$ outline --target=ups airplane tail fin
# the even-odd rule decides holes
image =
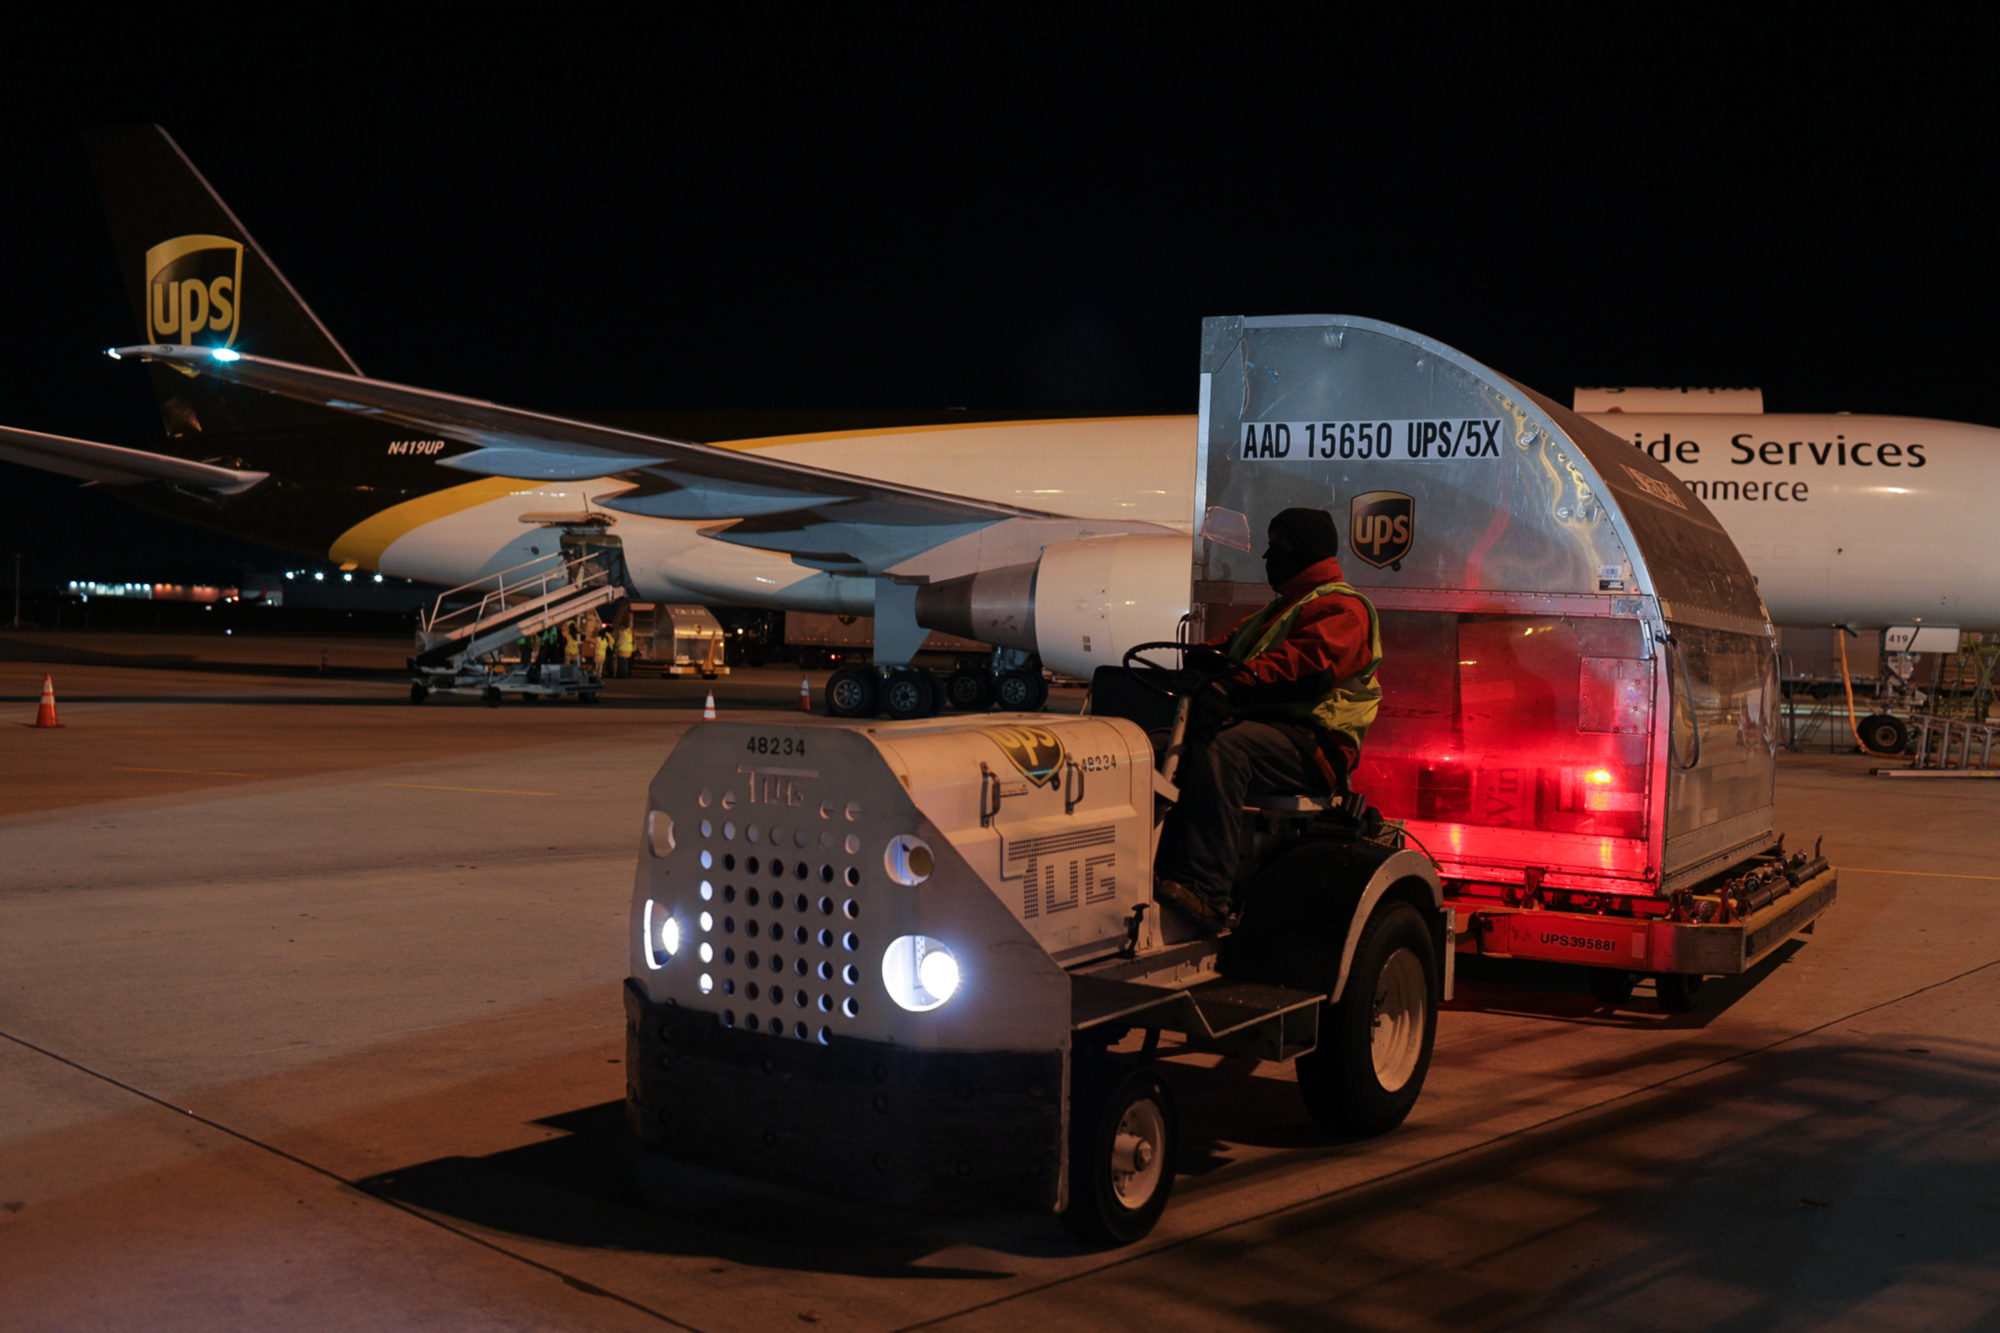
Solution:
[[[86,137],[125,285],[143,343],[224,347],[319,368],[359,374],[358,368],[170,136],[158,126],[120,126],[91,130]],[[168,435],[180,439],[283,430],[324,414],[262,394],[234,392],[169,371],[153,370]]]

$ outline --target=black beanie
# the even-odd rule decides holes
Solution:
[[[1282,511],[1269,522],[1268,534],[1272,549],[1291,552],[1302,558],[1300,568],[1337,555],[1339,550],[1338,532],[1334,519],[1324,510],[1294,506]]]

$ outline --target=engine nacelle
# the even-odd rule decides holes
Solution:
[[[1126,649],[1139,642],[1173,639],[1188,608],[1191,582],[1192,539],[1180,534],[1121,534],[1052,543],[1035,562],[992,569],[918,588],[915,619],[926,628],[1038,653],[1044,665],[1059,672],[1087,678],[1099,665],[1118,665]]]

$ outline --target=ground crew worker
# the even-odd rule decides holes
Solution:
[[[612,645],[613,635],[609,626],[603,626],[598,633],[592,636],[593,644],[594,672],[602,679],[605,671],[607,655]]]
[[[1249,789],[1298,792],[1325,787],[1329,771],[1342,788],[1382,698],[1375,676],[1381,657],[1379,622],[1372,604],[1342,579],[1336,522],[1323,510],[1292,507],[1272,518],[1264,557],[1268,582],[1279,595],[1229,635],[1209,645],[1221,649],[1226,666],[1219,676],[1202,686],[1190,702],[1187,749],[1179,773],[1180,797],[1164,823],[1156,865],[1156,899],[1202,934],[1214,934],[1229,926],[1244,802]]]
[[[572,618],[561,623],[561,633],[563,648],[563,661],[566,666],[576,666],[580,660],[580,647],[577,622]]]
[[[630,619],[626,617],[619,625],[616,644],[617,664],[617,675],[619,679],[629,678],[635,649],[634,633]]]

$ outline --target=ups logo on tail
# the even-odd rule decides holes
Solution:
[[[1401,561],[1409,554],[1415,534],[1414,500],[1410,495],[1392,491],[1373,491],[1354,496],[1350,508],[1350,542],[1355,556],[1377,568],[1392,567],[1399,570]]]
[[[146,317],[150,341],[157,343],[230,347],[239,333],[242,244],[228,238],[210,235],[188,235],[167,240],[146,251]]]

